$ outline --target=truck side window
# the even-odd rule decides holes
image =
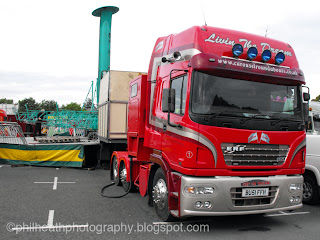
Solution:
[[[185,111],[186,99],[187,79],[187,75],[186,75],[173,79],[172,84],[172,89],[173,89],[177,90],[174,92],[176,93],[175,98],[175,114],[184,115]]]
[[[137,84],[133,84],[131,87],[131,92],[130,97],[132,98],[136,96],[137,96],[137,92],[138,84],[136,83]]]

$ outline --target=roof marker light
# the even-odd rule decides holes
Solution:
[[[271,55],[272,55],[270,50],[266,49],[267,50],[264,50],[261,56],[262,58],[262,62],[267,62],[271,59]]]
[[[243,52],[243,48],[241,44],[235,44],[232,48],[233,57],[238,58]]]
[[[256,47],[250,47],[247,52],[247,54],[248,60],[252,60],[257,57],[258,53],[258,51]]]
[[[276,54],[275,59],[275,64],[279,65],[283,63],[285,59],[285,56],[283,52],[280,52]]]

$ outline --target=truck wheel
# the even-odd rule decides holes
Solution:
[[[319,188],[316,181],[314,177],[307,175],[304,176],[303,193],[303,203],[308,204],[315,204],[319,202]]]
[[[120,174],[120,181],[122,185],[124,190],[127,192],[129,189],[129,192],[133,191],[134,188],[134,184],[132,183],[130,187],[130,182],[129,182],[125,179],[127,179],[127,171],[125,165],[126,164],[122,162],[120,165],[119,176]]]
[[[155,174],[153,182],[153,186],[152,197],[154,204],[155,210],[160,219],[164,221],[173,221],[174,217],[170,214],[169,210],[168,201],[168,192],[166,178],[161,168],[158,168]]]
[[[119,176],[118,163],[117,158],[115,155],[112,160],[112,167],[113,175],[113,179],[115,183],[115,185],[119,186],[120,185]]]

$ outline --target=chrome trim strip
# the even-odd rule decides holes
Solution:
[[[213,155],[214,156],[215,166],[216,168],[217,162],[217,151],[215,147],[210,140],[203,135],[189,128],[183,126],[182,129],[178,129],[174,127],[168,126],[166,131],[167,131],[171,132],[180,136],[188,138],[196,141],[199,142],[209,148]],[[166,122],[166,120],[158,118],[159,117],[153,117],[156,118],[149,123],[152,125],[158,127],[162,129],[163,129],[164,122]]]
[[[291,159],[289,166],[290,167],[294,158],[298,151],[299,151],[304,147],[306,147],[306,137],[297,147],[294,152]]]

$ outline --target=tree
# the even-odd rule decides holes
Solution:
[[[87,98],[83,106],[85,109],[91,109],[92,103],[92,102],[91,98]]]
[[[26,98],[20,101],[19,102],[19,107],[18,112],[26,112],[26,106],[24,105],[27,105],[28,110],[39,110],[39,105],[31,96],[30,98]]]
[[[56,111],[56,102],[53,100],[42,100],[40,104],[39,103],[39,108],[42,109],[44,109],[46,111]]]
[[[315,101],[320,102],[320,96],[319,94],[316,98],[311,100],[311,101]]]
[[[13,100],[11,99],[2,98],[1,100],[0,98],[0,104],[13,104]]]
[[[90,111],[92,110],[97,111],[97,107],[96,104],[92,103],[92,99],[91,98],[87,98],[84,104],[83,103],[83,108],[82,110]]]
[[[65,106],[66,105],[62,105],[62,109],[66,110],[77,111],[81,111],[81,107],[80,104],[73,102],[70,103]]]

